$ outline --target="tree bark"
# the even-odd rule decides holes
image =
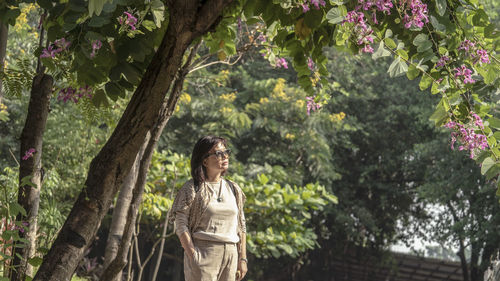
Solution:
[[[25,124],[21,136],[21,157],[19,175],[19,181],[18,202],[26,211],[26,216],[19,214],[16,219],[19,222],[27,223],[27,230],[20,233],[20,237],[29,241],[24,248],[19,248],[13,247],[14,255],[14,260],[12,266],[17,269],[11,271],[11,280],[18,281],[24,281],[26,276],[32,276],[33,270],[28,261],[34,254],[36,249],[37,217],[38,213],[42,180],[42,166],[41,162],[43,137],[49,110],[49,98],[52,91],[53,79],[50,75],[43,74],[39,74],[34,77],[32,87],[30,100]],[[25,153],[31,149],[35,150],[34,155],[25,160]],[[32,185],[26,184],[26,181],[31,182]]]
[[[187,75],[189,66],[197,50],[197,45],[192,50],[184,66],[180,69],[168,99],[162,104],[161,112],[157,122],[150,134],[151,138],[147,140],[143,149],[143,154],[140,159],[140,165],[138,170],[137,180],[133,192],[132,203],[129,208],[123,235],[121,243],[115,258],[107,267],[101,278],[101,281],[107,281],[116,280],[115,276],[121,272],[127,263],[127,253],[130,246],[133,230],[136,222],[138,209],[141,203],[148,170],[152,156],[162,132],[173,112],[181,91],[185,76]]]
[[[106,245],[104,264],[104,268],[107,268],[117,255],[119,248],[120,242],[122,239],[126,224],[128,211],[132,200],[133,190],[137,180],[137,175],[145,147],[143,146],[139,152],[131,169],[120,191],[113,214],[112,222],[110,228]],[[121,281],[121,270],[114,279],[110,279],[114,281]]]
[[[8,25],[4,24],[0,21],[0,71],[4,71],[6,52],[8,34]],[[0,79],[0,102],[2,101],[3,93],[2,81]]]
[[[170,20],[165,36],[111,137],[91,163],[85,185],[73,207],[55,242],[46,256],[35,277],[34,281],[45,280],[69,280],[74,272],[86,249],[94,238],[102,219],[107,212],[115,195],[129,171],[141,146],[145,141],[146,135],[156,124],[161,111],[165,94],[171,86],[175,75],[181,64],[184,53],[194,39],[202,35],[212,28],[217,24],[225,6],[229,4],[232,0],[212,0],[201,2],[197,0],[168,0]],[[169,108],[175,106],[176,99],[170,99]]]

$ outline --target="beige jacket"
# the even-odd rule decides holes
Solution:
[[[188,224],[187,226],[176,226],[177,228],[182,227],[187,227],[187,228],[191,234],[199,225],[201,217],[207,208],[212,196],[206,185],[202,184],[196,193],[193,180],[191,179],[185,183],[179,191],[174,200],[170,213],[169,221],[173,224],[177,212],[189,209]],[[243,209],[246,198],[241,188],[234,182],[224,179],[232,186],[233,192],[235,195],[238,208],[238,227],[237,232],[241,242],[242,239],[242,233],[246,233],[246,223]]]

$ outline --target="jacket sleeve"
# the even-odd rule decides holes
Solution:
[[[175,229],[177,236],[188,230],[189,226],[189,218],[191,206],[194,200],[194,192],[192,180],[187,182],[186,182],[177,194],[175,198],[170,211],[170,215],[169,220],[171,223],[175,221]]]

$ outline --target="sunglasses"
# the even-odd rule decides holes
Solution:
[[[225,150],[215,151],[215,152],[207,154],[205,158],[207,158],[213,155],[214,155],[219,159],[229,158],[230,154],[231,154],[231,150],[227,149]]]

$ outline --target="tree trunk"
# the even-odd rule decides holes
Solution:
[[[8,25],[4,24],[0,21],[0,72],[4,70],[6,53],[7,42],[8,34]],[[0,79],[0,102],[2,101],[3,93],[2,81]]]
[[[146,134],[153,129],[160,115],[165,93],[169,90],[175,75],[181,64],[184,53],[194,39],[202,35],[217,24],[222,14],[223,8],[229,4],[231,0],[212,0],[201,2],[197,0],[172,0],[168,1],[170,21],[164,38],[111,137],[91,163],[85,185],[49,252],[45,257],[34,279],[35,281],[44,280],[69,280],[74,272],[86,249],[94,238],[102,219],[107,212],[116,193],[128,174],[140,148],[145,141]],[[175,106],[176,99],[169,99],[169,108]]]
[[[44,74],[39,74],[34,77],[32,87],[31,94],[26,121],[21,136],[21,157],[19,175],[19,181],[18,202],[26,211],[26,217],[21,214],[15,219],[19,222],[27,223],[27,230],[20,233],[20,237],[28,240],[28,243],[22,248],[13,247],[14,257],[13,266],[17,269],[12,271],[11,276],[11,280],[20,281],[24,281],[26,276],[32,276],[33,272],[32,267],[27,261],[34,255],[36,248],[37,220],[39,205],[41,184],[43,179],[41,162],[43,137],[49,110],[49,98],[52,91],[53,79],[51,76]],[[34,148],[34,154],[27,158],[26,152]]]
[[[120,191],[113,214],[112,222],[110,228],[106,245],[104,264],[104,268],[107,268],[116,256],[119,249],[120,242],[122,239],[127,219],[128,210],[132,200],[133,190],[136,183],[140,161],[142,158],[145,146],[143,146],[139,152],[131,169]],[[121,281],[121,270],[116,277],[112,281]]]
[[[470,270],[470,280],[473,281],[482,281],[483,277],[482,275],[483,275],[479,267],[479,253],[481,249],[482,243],[478,242],[472,242],[471,245],[471,249]]]

